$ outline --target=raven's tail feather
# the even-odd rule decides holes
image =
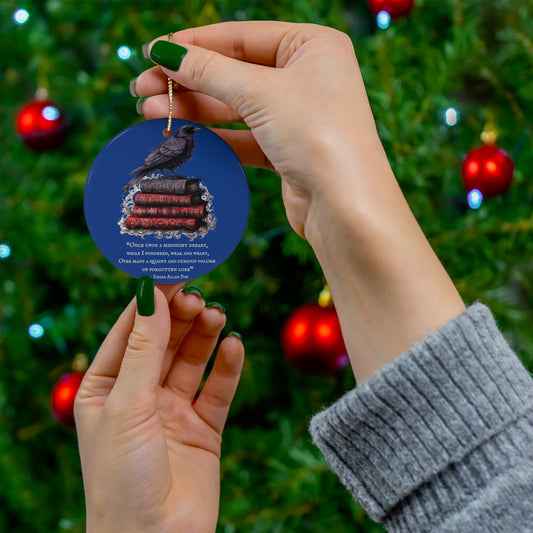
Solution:
[[[122,192],[126,192],[128,189],[132,187],[138,183],[145,177],[150,174],[151,170],[152,169],[145,169],[142,167],[140,167],[129,173],[130,175],[136,172],[137,172],[136,176],[135,176],[123,187]]]
[[[128,174],[130,175],[134,175],[132,174],[140,173],[144,171],[145,173],[144,175],[146,175],[146,172],[147,172],[143,165],[133,170]]]

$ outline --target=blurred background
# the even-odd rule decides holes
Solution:
[[[141,55],[141,46],[157,36],[188,27],[229,20],[272,19],[330,25],[348,33],[353,41],[381,136],[397,178],[417,218],[467,304],[479,300],[491,306],[504,333],[529,368],[533,369],[532,207],[533,1],[527,0],[416,0],[351,0],[68,1],[54,0],[29,1],[1,0],[0,9],[1,156],[0,163],[0,532],[84,532],[84,496],[75,433],[69,423],[69,385],[76,384],[72,372],[83,370],[83,358],[91,360],[116,317],[134,294],[136,281],[112,266],[98,251],[86,229],[83,211],[84,184],[92,161],[107,142],[120,131],[142,120],[128,91],[128,81],[150,65]],[[247,169],[252,201],[249,223],[241,243],[225,264],[194,282],[208,298],[225,304],[228,314],[227,329],[242,332],[248,357],[224,437],[219,532],[379,532],[384,530],[366,517],[328,468],[306,431],[310,417],[355,385],[349,367],[333,372],[338,356],[338,336],[315,353],[300,353],[289,336],[284,345],[280,335],[293,312],[312,327],[318,298],[324,287],[324,278],[306,243],[291,231],[280,199],[280,180],[270,172]],[[71,377],[66,388],[54,389],[65,373]]]

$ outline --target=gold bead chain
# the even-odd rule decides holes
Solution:
[[[163,130],[163,137],[170,137],[172,134],[171,126],[172,120],[173,98],[173,91],[178,89],[178,84],[169,77],[168,80],[168,86],[169,108],[169,112],[168,117],[167,126],[165,130]],[[168,33],[168,41],[172,41],[173,33]]]

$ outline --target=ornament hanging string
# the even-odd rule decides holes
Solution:
[[[168,86],[169,108],[169,112],[168,117],[167,126],[165,130],[163,130],[163,136],[167,138],[172,135],[171,125],[172,121],[173,97],[173,91],[178,89],[178,84],[169,77],[168,80]],[[168,34],[168,41],[172,41],[173,34],[172,32]]]
[[[487,116],[487,120],[483,131],[480,137],[482,142],[486,145],[493,145],[496,143],[498,136],[498,132],[495,123],[494,115],[492,111],[488,109]]]

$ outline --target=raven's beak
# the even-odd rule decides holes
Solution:
[[[201,131],[202,128],[196,127],[195,128],[194,126],[193,131]]]

